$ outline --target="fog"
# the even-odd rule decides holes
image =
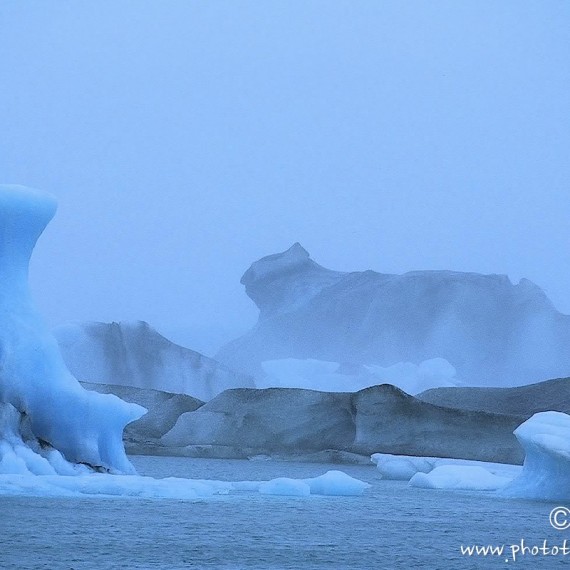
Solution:
[[[253,325],[257,312],[238,281],[251,262],[299,241],[320,264],[343,271],[370,269],[396,273],[419,269],[447,269],[508,274],[514,282],[524,276],[541,285],[560,310],[570,314],[569,220],[570,216],[570,3],[561,1],[496,0],[250,1],[131,0],[60,2],[5,0],[0,4],[0,181],[45,189],[59,197],[59,212],[37,247],[31,274],[34,298],[51,326],[72,320],[146,320],[173,339],[206,353]]]

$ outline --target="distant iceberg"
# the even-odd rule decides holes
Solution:
[[[241,279],[247,294],[259,308],[259,320],[253,329],[222,347],[215,358],[233,369],[263,378],[262,362],[289,359],[300,359],[342,363],[346,365],[374,365],[384,369],[398,363],[417,364],[437,358],[443,359],[456,369],[456,382],[473,386],[512,386],[570,375],[570,316],[561,314],[538,286],[525,279],[514,285],[506,275],[489,275],[441,270],[412,271],[401,275],[384,274],[373,271],[339,272],[319,266],[298,242],[287,251],[267,256],[253,263]]]
[[[80,381],[158,390],[187,395],[206,401],[211,399],[226,389],[238,387],[254,387],[253,378],[233,371],[214,360],[195,351],[178,345],[165,338],[144,321],[129,322],[74,322],[59,326],[54,331],[64,360],[71,373]]]
[[[118,497],[127,498],[194,500],[220,495],[226,495],[238,492],[257,493],[264,495],[295,496],[309,497],[314,495],[329,496],[360,496],[371,486],[340,471],[329,471],[320,476],[307,479],[278,478],[268,481],[239,481],[235,482],[212,480],[198,480],[172,477],[160,479],[140,476],[91,473],[73,477],[48,475],[31,477],[19,475],[0,475],[0,495],[21,495],[41,497]]]

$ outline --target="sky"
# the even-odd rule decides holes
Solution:
[[[300,242],[321,265],[343,271],[371,269],[389,274],[432,268],[507,274],[515,282],[523,276],[542,286],[560,311],[570,314],[570,3],[566,0],[229,0],[95,0],[2,0],[0,7],[0,182],[33,186],[55,194],[60,209],[37,246],[30,276],[35,301],[51,326],[78,320],[145,320],[176,341],[207,353],[254,325],[258,313],[238,281],[252,261]]]

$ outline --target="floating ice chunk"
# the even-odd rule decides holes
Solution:
[[[376,464],[377,468],[383,479],[409,481],[417,472],[429,473],[435,466],[438,461],[438,458],[431,458],[383,454],[373,454],[370,459]]]
[[[262,483],[259,487],[259,491],[261,494],[272,495],[297,496],[307,496],[311,494],[311,487],[304,481],[286,478],[278,478],[267,482]]]
[[[266,482],[254,481],[245,481],[235,482],[231,484],[233,490],[244,491],[258,491],[264,494],[290,495],[305,496],[309,494],[314,495],[341,496],[357,496],[362,494],[366,489],[370,487],[368,483],[358,480],[341,471],[331,470],[320,476],[313,478],[302,479],[278,478]]]
[[[330,471],[323,476],[304,480],[285,478],[279,478],[268,481],[247,481],[233,482],[210,480],[198,480],[175,478],[156,479],[149,477],[97,473],[75,476],[47,475],[39,476],[7,474],[0,474],[0,495],[23,495],[56,497],[63,496],[107,496],[191,500],[218,495],[225,495],[236,491],[271,495],[294,496],[325,495],[336,496],[361,495],[370,485],[338,471]]]
[[[435,468],[428,473],[416,473],[409,481],[409,486],[422,488],[435,489],[473,490],[488,491],[500,489],[510,482],[509,478],[495,475],[483,468],[478,466],[466,465],[442,465]]]
[[[437,467],[446,465],[463,466],[470,466],[482,468],[494,475],[506,478],[511,479],[518,475],[522,469],[521,466],[514,465],[448,458],[424,457],[396,455],[378,453],[371,456],[371,461],[376,464],[377,468],[383,479],[392,480],[401,480],[408,481],[417,473],[429,473]]]
[[[548,500],[570,500],[570,416],[560,412],[549,411],[535,414],[520,426],[514,433],[524,449],[526,454],[523,468],[519,476],[501,491],[503,495]]]
[[[370,487],[370,484],[364,482],[354,478],[341,471],[332,470],[318,477],[303,480],[310,486],[310,494],[315,495],[340,496],[357,496],[363,494],[366,489]]]

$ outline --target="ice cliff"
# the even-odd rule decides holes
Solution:
[[[215,357],[232,368],[263,377],[262,362],[286,359],[310,359],[354,365],[376,365],[385,367],[406,361],[417,365],[433,358],[445,359],[457,370],[457,381],[476,386],[513,386],[555,377],[568,376],[570,372],[570,317],[558,312],[540,288],[525,279],[514,285],[505,275],[486,275],[448,271],[414,271],[401,275],[383,274],[371,271],[345,273],[328,270],[315,263],[298,243],[285,252],[265,257],[254,263],[241,278],[247,293],[260,309],[259,321],[251,332],[223,347]]]
[[[141,416],[146,411],[141,406],[124,402],[115,396],[95,393],[84,390],[66,368],[55,340],[33,305],[28,286],[28,264],[36,242],[56,211],[56,201],[51,195],[19,186],[0,186],[0,467],[9,472],[11,467],[26,472],[37,473],[39,464],[49,475],[50,467],[55,473],[72,471],[72,464],[84,464],[109,471],[128,473],[134,471],[124,452],[122,436],[125,425]]]

